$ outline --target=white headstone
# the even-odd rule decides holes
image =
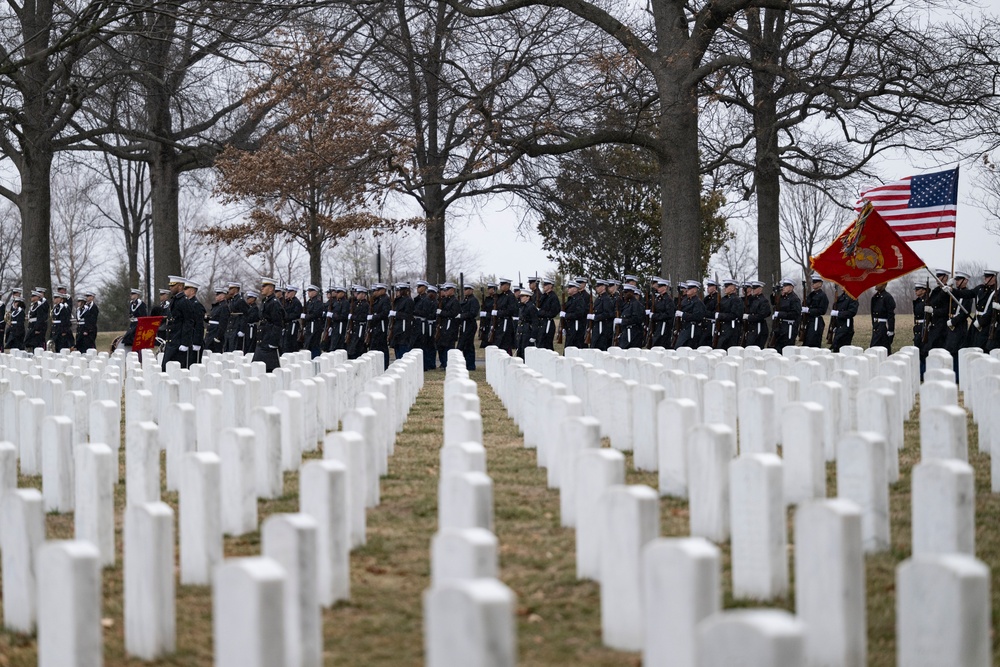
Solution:
[[[777,436],[776,432],[777,416],[774,405],[774,392],[766,388],[743,389],[739,395],[739,450],[742,454],[765,453],[776,453]]]
[[[313,460],[305,464],[300,471],[300,511],[316,520],[318,527],[318,557],[319,601],[322,606],[329,607],[339,600],[347,600],[350,596],[350,500],[348,494],[347,469],[341,462],[329,460]]]
[[[707,424],[694,427],[688,433],[687,442],[689,510],[691,535],[719,542],[727,541],[730,535],[729,464],[735,453],[735,440],[733,432],[727,427],[717,424]]]
[[[805,666],[804,633],[803,624],[791,614],[783,610],[771,609],[750,609],[721,612],[707,618],[698,627],[699,667],[794,667]]]
[[[44,503],[41,493],[35,489],[14,489],[0,499],[0,577],[3,583],[3,613],[4,627],[17,633],[30,634],[35,630],[37,602],[36,571],[36,553],[45,539],[45,522]]]
[[[478,472],[463,473],[443,475],[439,481],[438,520],[439,530],[450,528],[470,528],[477,527],[493,531],[493,504],[492,481],[486,474]]]
[[[281,413],[281,435],[282,471],[293,471],[298,470],[301,464],[301,456],[304,439],[304,412],[303,399],[300,393],[293,391],[283,390],[275,393],[273,401]]]
[[[177,403],[171,407],[169,428],[165,428],[166,442],[166,487],[170,492],[179,490],[181,482],[180,478],[184,459],[187,454],[197,451],[197,415],[194,405],[183,403]]]
[[[114,490],[113,474],[112,470],[116,463],[110,448],[102,443],[89,445],[78,445],[75,449],[75,512],[74,516],[75,540],[91,542],[98,549],[101,566],[113,566],[116,562],[115,539]]]
[[[657,493],[647,486],[637,485],[629,486],[617,485],[606,489],[601,500],[602,530],[600,559],[601,611],[602,642],[612,649],[637,651],[643,649],[643,629],[641,569],[641,557],[644,546],[659,535],[659,499]]]
[[[577,460],[581,452],[587,449],[600,448],[600,423],[593,417],[572,417],[564,420],[561,439],[557,446],[559,450],[557,456],[560,463],[560,518],[562,526],[571,527],[576,525],[576,506]]]
[[[278,408],[271,406],[261,406],[253,409],[250,413],[249,427],[254,433],[254,460],[257,497],[265,499],[273,499],[279,497],[283,492],[281,420],[282,416]]]
[[[890,484],[898,481],[899,477],[898,449],[894,446],[892,422],[892,405],[896,400],[892,392],[884,389],[867,389],[859,392],[858,403],[858,425],[859,431],[877,434],[886,441],[886,469],[887,479]]]
[[[347,472],[347,483],[350,508],[350,535],[352,548],[366,545],[366,511],[367,461],[364,441],[360,434],[350,431],[327,433],[323,449],[324,460],[338,461],[343,464]]]
[[[50,541],[39,548],[36,567],[44,575],[39,579],[38,602],[38,631],[37,646],[39,667],[91,667],[102,665],[102,636],[101,617],[102,589],[100,557],[97,547],[87,541]]]
[[[223,533],[236,536],[255,531],[257,527],[256,469],[254,455],[256,445],[254,432],[246,428],[227,428],[222,431],[220,438],[222,526]]]
[[[837,497],[855,502],[862,514],[862,540],[864,551],[868,553],[883,551],[890,547],[888,484],[886,465],[886,451],[888,447],[886,440],[880,435],[868,432],[854,432],[843,436],[838,444],[837,463]]]
[[[790,505],[813,499],[826,497],[826,470],[823,443],[823,419],[822,408],[819,404],[794,402],[787,405],[781,416],[782,424],[782,454],[784,466],[784,490],[785,502]]]
[[[127,425],[126,438],[126,505],[141,505],[160,501],[160,450],[158,440],[158,427],[153,422],[135,422]]]
[[[688,497],[687,442],[692,428],[699,423],[697,406],[689,399],[666,399],[659,404],[658,414],[659,490],[661,496]]]
[[[223,540],[221,498],[221,462],[217,454],[209,452],[193,452],[186,455],[182,464],[182,475],[179,496],[179,515],[180,580],[182,584],[205,585],[210,584],[213,568],[223,560]]]
[[[433,586],[456,580],[491,578],[497,578],[499,569],[498,558],[498,543],[495,535],[490,531],[480,528],[467,528],[465,529],[444,529],[433,536],[431,544],[431,581]]]
[[[665,389],[659,385],[637,385],[632,392],[632,396],[634,405],[632,430],[633,436],[634,466],[636,470],[653,471],[658,471],[658,407],[665,397]],[[709,391],[710,381],[706,386],[706,395]],[[732,392],[735,393],[735,385],[732,385]],[[725,387],[732,383],[724,383]]]
[[[920,434],[921,460],[942,459],[968,460],[967,417],[965,410],[956,405],[927,405],[920,408]]]
[[[912,471],[912,555],[960,553],[975,557],[975,481],[973,468],[963,461],[951,459],[928,459],[915,466]]]
[[[796,511],[794,529],[796,554],[795,563],[795,588],[796,614],[805,624],[807,665],[842,665],[846,667],[865,667],[867,663],[865,568],[862,546],[862,521],[860,509],[851,501],[835,498],[802,503]]]
[[[169,506],[160,502],[141,503],[126,506],[124,532],[124,592],[125,650],[127,654],[149,662],[174,651],[176,644],[173,513]]]
[[[73,425],[68,417],[60,415],[46,417],[43,422],[42,431],[42,486],[46,512],[73,512],[75,491],[74,476],[73,441]]]
[[[453,580],[430,588],[423,594],[425,663],[427,667],[514,667],[517,663],[517,646],[515,612],[516,598],[510,589],[495,579]]]
[[[901,563],[896,569],[896,622],[897,664],[902,667],[934,667],[946,665],[961,665],[965,667],[988,667],[992,661],[990,570],[983,562],[964,554],[943,555],[918,555]]]
[[[318,525],[312,517],[301,514],[274,514],[264,521],[261,530],[261,556],[275,560],[285,571],[284,601],[285,657],[283,664],[293,667],[319,667],[323,664],[322,619],[316,584],[318,547],[317,543]]]
[[[610,486],[625,484],[624,456],[619,452],[608,449],[585,449],[578,453],[576,467],[576,550],[577,578],[598,580],[600,575],[600,559],[602,540],[602,524],[600,510],[600,501],[603,494]]]
[[[106,444],[111,448],[114,460],[113,471],[114,485],[119,483],[119,454],[121,447],[120,405],[110,400],[97,400],[90,403],[90,442]]]
[[[218,567],[214,576],[212,596],[213,614],[213,640],[215,667],[271,667],[275,665],[286,665],[285,640],[285,627],[286,617],[284,604],[286,580],[285,570],[273,559],[261,558],[229,559]]]
[[[721,554],[718,548],[703,538],[659,538],[651,541],[644,547],[642,566],[643,570],[642,583],[644,626],[643,664],[647,667],[696,667],[696,629],[699,622],[720,610],[722,601],[721,582]]]
[[[788,577],[787,532],[783,486],[782,461],[774,454],[744,454],[729,463],[730,479],[730,514],[733,594],[735,598],[766,600],[786,595],[788,591]]]

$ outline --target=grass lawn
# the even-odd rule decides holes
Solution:
[[[382,480],[382,504],[368,513],[368,544],[352,554],[352,600],[324,612],[325,663],[331,665],[419,665],[423,662],[421,593],[429,585],[429,544],[436,525],[438,457],[442,441],[443,372],[431,372],[397,444],[387,477]],[[521,665],[639,665],[639,656],[607,650],[600,645],[599,591],[596,583],[575,581],[574,531],[559,527],[558,493],[546,489],[544,470],[535,467],[535,451],[525,449],[516,428],[485,381],[483,366],[471,376],[479,385],[489,472],[494,482],[496,530],[500,545],[501,579],[516,592]],[[900,457],[901,482],[891,487],[891,551],[866,558],[870,666],[889,667],[895,664],[895,568],[910,552],[910,469],[919,459],[919,430],[916,411],[906,423],[906,446]],[[152,664],[206,667],[212,664],[211,596],[209,587],[177,586],[177,653],[153,664],[125,658],[123,645],[121,552],[117,567],[104,571],[104,622],[105,664],[111,666]],[[977,428],[969,422],[970,462],[976,470],[977,506],[977,556],[993,569],[994,619],[999,617],[1000,532],[995,527],[1000,516],[1000,497],[990,493],[989,457],[977,453]],[[36,665],[35,639],[0,632],[0,667],[26,667]],[[665,498],[661,502],[661,535],[682,537],[688,533],[687,503]],[[297,510],[297,473],[285,475],[286,495],[277,500],[259,502],[260,517]],[[259,554],[259,533],[225,540],[226,557]],[[72,539],[72,516],[49,514],[46,527],[50,539]],[[725,607],[749,605],[732,600],[728,545],[723,545]],[[628,471],[628,483],[656,486],[655,474]],[[120,551],[124,486],[117,487],[118,547]],[[835,494],[834,467],[828,465],[828,494]],[[20,486],[40,487],[40,477],[20,478]],[[177,494],[164,492],[163,499],[177,511]],[[791,609],[795,604],[792,598],[774,601],[771,605]],[[866,344],[868,334],[860,329],[856,342]],[[898,346],[911,342],[905,334]],[[994,658],[1000,657],[994,641]]]

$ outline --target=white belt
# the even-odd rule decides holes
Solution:
[[[888,320],[885,318],[876,318],[872,320],[876,323],[882,323],[887,324]]]
[[[218,321],[214,320],[209,320],[208,323],[210,325],[218,325],[219,323]]]

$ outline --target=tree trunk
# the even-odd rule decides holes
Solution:
[[[179,231],[179,174],[176,163],[177,157],[168,146],[158,145],[153,147],[149,173],[151,193],[152,231],[154,275],[154,287],[166,287],[168,275],[181,275],[181,261]]]
[[[312,243],[309,248],[310,283],[322,288],[323,283],[322,278],[322,243]]]
[[[51,247],[50,243],[51,219],[51,169],[53,154],[50,150],[36,150],[25,151],[24,168],[21,172],[21,190],[17,203],[20,214],[22,227],[21,250],[22,281],[26,300],[31,290],[37,287],[51,288]]]
[[[756,143],[757,147],[754,173],[757,207],[758,279],[764,281],[780,278],[781,272],[779,207],[780,205],[780,170],[776,153],[776,133],[773,122],[768,129],[758,124]]]
[[[698,147],[698,114],[694,93],[675,80],[659,84],[663,110],[660,117],[662,146],[659,158],[659,175],[661,190],[661,275],[672,275],[684,280],[701,278],[699,267],[702,227],[700,203],[699,156]]]
[[[426,279],[430,282],[436,284],[446,280],[445,221],[445,214],[446,206],[440,185],[433,184],[426,186],[423,206],[426,219]]]

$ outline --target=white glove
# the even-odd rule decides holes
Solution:
[[[187,352],[189,348],[187,346],[183,345],[182,345],[178,348],[180,352]]]
[[[947,326],[951,329],[955,329],[955,324],[954,319],[949,319],[947,322]]]
[[[933,315],[934,310],[933,307],[928,305],[924,307],[924,311],[926,315]],[[1000,306],[1000,304],[994,304],[994,308]]]
[[[682,317],[684,313],[683,312],[682,310],[676,310],[675,313],[675,317]]]
[[[622,319],[620,318],[615,318],[613,321],[613,325],[618,325],[622,324]]]
[[[237,333],[237,337],[241,338],[245,337],[245,333],[241,331]]]
[[[780,314],[776,312],[772,314],[772,318],[773,320],[777,320],[779,315]]]
[[[944,292],[949,293],[951,293],[952,289],[952,285],[948,284],[949,285],[946,285],[942,288]],[[949,283],[953,282],[949,281]]]
[[[304,320],[305,318],[306,320],[306,316],[307,315],[304,314],[300,315],[300,319]]]
[[[716,312],[715,314],[714,312],[714,316],[713,319],[718,321],[720,313]]]
[[[371,321],[373,318],[373,316],[369,314],[369,315],[366,316],[366,320],[369,321]]]
[[[648,310],[648,308],[645,312],[645,315],[648,317],[652,315],[652,310]]]
[[[534,343],[536,342],[534,338],[530,338],[529,341],[529,343]]]
[[[803,306],[801,310],[801,311],[803,314],[807,314],[809,311],[809,307],[805,306]]]
[[[268,347],[271,349],[277,349],[278,346],[274,345],[269,345]]]
[[[982,328],[978,319],[977,319],[973,321],[973,326],[978,330]]]
[[[331,312],[325,312],[324,316],[327,318],[331,318],[333,317],[333,313]]]
[[[831,314],[830,312],[831,317],[837,317],[839,313],[839,311],[837,310],[831,310]]]
[[[492,310],[491,312],[491,316],[497,316],[497,310]]]
[[[349,312],[347,320],[352,320],[353,316],[354,315],[350,313]]]
[[[892,331],[888,331],[887,334],[889,337],[893,337],[894,336],[894,332]]]
[[[479,313],[479,317],[481,318],[485,318],[486,316],[486,311],[480,311]]]
[[[560,311],[559,314],[559,318],[564,318],[566,315],[565,311]]]
[[[592,321],[596,318],[595,317],[593,313],[589,313],[587,316],[587,318],[588,320]]]
[[[388,315],[389,317],[393,317],[396,315],[396,311],[392,310],[390,310]]]
[[[439,315],[440,315],[442,311],[441,310],[439,307],[436,311],[436,314]]]
[[[193,351],[199,351],[201,350],[201,346],[192,346]]]
[[[749,320],[749,315],[750,314],[746,313],[742,315],[742,319],[745,320]]]
[[[992,308],[995,310],[1000,311],[1000,302],[995,302],[992,304]]]
[[[951,288],[955,286],[956,282],[954,278],[950,278],[947,282],[945,287],[947,288]]]
[[[519,318],[520,317],[517,316],[513,317],[513,321],[517,322],[518,320],[519,322]]]

